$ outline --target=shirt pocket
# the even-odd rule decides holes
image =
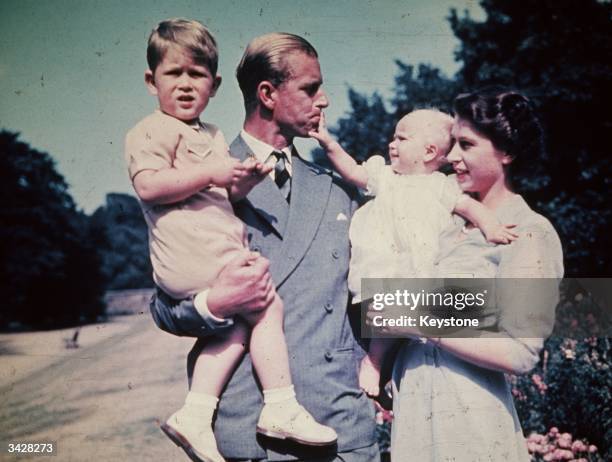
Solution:
[[[201,161],[208,159],[212,156],[213,152],[212,147],[210,143],[202,142],[196,142],[190,141],[185,144],[189,157],[194,158]]]

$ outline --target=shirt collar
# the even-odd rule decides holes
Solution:
[[[188,122],[181,121],[191,128],[197,131],[198,131],[202,128],[203,128],[202,122],[198,118],[188,123]],[[166,115],[169,117],[174,117],[164,113],[161,109],[157,108],[155,111],[162,114]],[[180,119],[176,119],[179,120],[180,122]]]
[[[251,150],[259,162],[266,163],[270,160],[271,153],[274,151],[280,151],[272,146],[256,138],[252,135],[242,129],[240,135],[247,145]],[[290,145],[280,150],[286,155],[287,163],[291,164],[291,156],[294,145]]]

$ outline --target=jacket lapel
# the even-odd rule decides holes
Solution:
[[[289,209],[289,215],[285,233],[289,238],[284,240],[278,250],[271,256],[272,264],[270,270],[273,279],[277,285],[281,284],[302,259],[310,246],[319,228],[329,197],[331,186],[331,175],[302,160],[295,152],[292,158],[291,203]]]
[[[268,222],[280,237],[284,236],[289,214],[289,205],[272,179],[268,177],[264,179],[250,191],[245,200],[264,220]],[[232,155],[243,162],[252,152],[239,135],[231,144],[230,149]]]

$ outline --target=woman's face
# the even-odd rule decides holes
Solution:
[[[451,133],[454,140],[453,147],[447,156],[447,160],[451,163],[457,175],[457,181],[463,191],[478,193],[481,199],[494,187],[504,186],[506,178],[504,169],[511,161],[511,157],[504,152],[496,149],[488,138],[475,130],[469,122],[456,116]]]

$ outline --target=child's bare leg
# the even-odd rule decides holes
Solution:
[[[380,382],[381,369],[385,355],[390,350],[393,345],[393,339],[386,339],[374,338],[371,341],[368,353],[361,362],[359,374],[359,380],[360,386],[369,396],[374,397],[378,396],[380,392],[379,386]]]
[[[264,390],[274,389],[291,386],[292,384],[287,347],[283,327],[283,303],[277,294],[274,299],[264,312],[258,318],[252,328],[250,343],[250,350],[251,358],[259,379]]]
[[[249,319],[254,323],[251,333],[250,346],[251,359],[263,388],[264,404],[257,426],[257,431],[271,437],[292,439],[302,443],[315,445],[330,444],[337,440],[337,434],[332,428],[319,424],[297,401],[291,377],[287,347],[283,327],[283,303],[277,294],[273,301],[259,317]]]
[[[212,429],[212,423],[219,396],[234,370],[239,360],[243,357],[248,336],[248,327],[242,320],[236,320],[234,327],[225,336],[209,337],[195,362],[190,390],[187,396],[183,407],[173,414],[160,428],[178,445],[182,447],[191,457],[192,453],[196,454],[199,459],[214,462],[225,462],[218,450]]]
[[[248,325],[236,318],[234,326],[227,335],[210,336],[195,362],[190,392],[202,393],[218,397],[233,373],[239,361],[246,351],[246,343],[248,339]]]

